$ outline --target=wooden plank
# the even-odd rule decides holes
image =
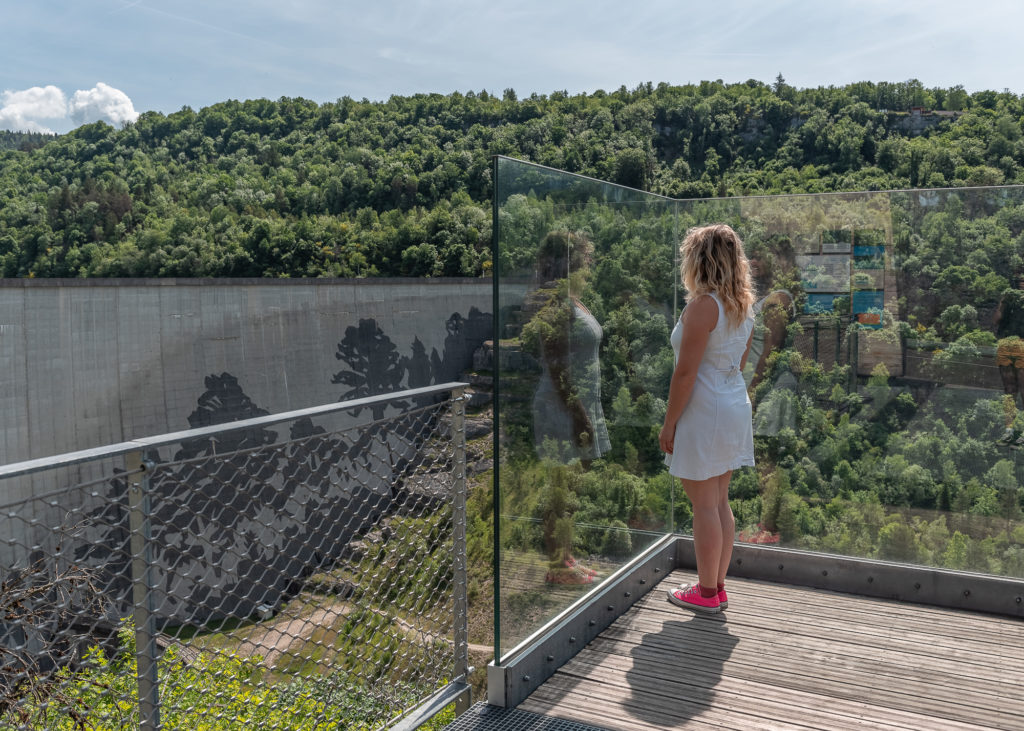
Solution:
[[[683,698],[674,699],[672,703],[651,703],[651,699],[644,697],[633,699],[612,694],[599,682],[580,681],[560,676],[557,676],[533,693],[519,708],[536,713],[578,721],[604,728],[624,731],[673,728],[715,731],[722,729],[742,729],[746,731],[776,731],[780,729],[805,731],[806,726],[781,723],[742,713],[725,713]]]
[[[877,707],[868,702],[836,698],[809,692],[793,690],[768,683],[722,676],[712,688],[702,687],[687,670],[684,663],[679,665],[676,678],[665,674],[659,678],[631,677],[628,670],[601,665],[594,667],[573,659],[560,669],[554,678],[588,679],[601,685],[607,693],[632,693],[633,684],[643,685],[642,696],[646,707],[658,702],[673,704],[680,698],[700,698],[718,712],[753,713],[781,722],[795,722],[815,728],[906,729],[936,729],[939,725],[934,717],[896,709]],[[985,726],[938,718],[942,727],[954,729],[981,729]]]
[[[738,601],[730,607],[737,608],[745,604],[758,603],[763,600],[777,601],[787,606],[797,605],[804,611],[813,611],[812,608],[829,607],[841,608],[846,611],[891,617],[902,617],[926,626],[935,626],[934,620],[940,620],[943,626],[954,626],[994,633],[1008,631],[1024,637],[1024,624],[1018,619],[995,615],[974,613],[964,610],[928,606],[888,599],[860,596],[804,587],[789,586],[751,580],[730,578],[728,585],[730,599],[734,596],[745,601]],[[687,583],[696,580],[696,576],[679,572],[675,572],[662,582]],[[643,600],[650,604],[655,595],[653,591]],[[665,591],[673,583],[667,583]]]
[[[949,667],[956,661],[958,674],[992,680],[1002,680],[1020,685],[1024,684],[1018,673],[1008,673],[976,653],[963,653],[969,660],[937,658],[929,652],[929,648],[912,643],[903,643],[899,647],[894,639],[886,638],[884,642],[856,632],[848,637],[836,632],[827,637],[809,631],[804,634],[769,624],[729,622],[730,633],[741,641],[760,640],[777,647],[790,647],[814,650],[826,647],[834,651],[851,657],[878,658],[883,653],[891,659],[903,658],[903,661],[921,667]],[[631,629],[644,633],[661,632],[664,625],[641,614],[622,618],[606,630],[604,636],[615,636],[613,632],[623,629]],[[699,617],[703,624],[694,625],[693,631],[713,631],[717,618]]]
[[[827,677],[842,677],[843,673],[862,673],[866,667],[878,683],[901,684],[911,683],[934,686],[933,694],[940,699],[948,694],[948,687],[957,687],[960,694],[972,694],[982,700],[986,697],[1014,712],[1024,712],[1024,701],[1021,697],[1024,689],[1019,673],[1015,673],[1017,682],[1007,682],[998,677],[978,678],[958,671],[953,667],[925,667],[908,662],[892,662],[884,652],[867,653],[859,658],[847,657],[826,647],[810,648],[793,648],[743,639],[730,655],[733,660],[767,668],[777,668],[783,671],[821,674]],[[715,645],[690,641],[685,651],[703,654],[722,653]],[[597,648],[610,652],[603,643],[616,643],[620,640],[614,634],[605,634],[595,641]],[[667,647],[680,652],[679,645],[669,640],[648,641],[644,644],[656,647]],[[619,646],[614,651],[628,654],[627,647],[638,647],[633,637],[629,644]]]
[[[1024,713],[1024,683],[1020,683],[1021,673],[1016,671],[1017,683],[1006,682],[995,672],[992,678],[978,678],[972,674],[958,674],[955,667],[928,668],[912,661],[899,662],[888,653],[873,650],[860,657],[850,657],[835,651],[825,642],[818,647],[792,647],[744,638],[729,655],[731,660],[767,669],[815,675],[839,679],[846,673],[856,674],[848,680],[855,681],[858,673],[867,672],[872,682],[862,683],[865,687],[875,687],[875,682],[887,688],[896,683],[900,688],[921,686],[917,692],[941,699],[948,697],[948,687],[956,687],[961,695],[970,694],[982,703],[988,702],[1016,713]],[[643,645],[680,652],[679,642],[661,638],[650,640],[651,634],[626,630],[622,632],[607,631],[588,645],[587,650],[631,654],[631,648]],[[690,637],[685,650],[703,656],[723,652],[717,643],[696,641]]]
[[[526,710],[615,730],[651,731],[662,728],[771,730],[842,729],[1024,729],[1024,623],[1012,619],[744,579],[729,579],[731,608],[719,616],[696,616],[667,602],[663,591],[655,590],[609,627],[520,706]],[[696,580],[692,573],[675,571],[662,582],[664,586]]]
[[[849,671],[829,677],[824,668],[781,667],[745,662],[731,657],[721,658],[695,651],[701,662],[709,662],[725,677],[769,683],[778,687],[841,699],[852,700],[870,698],[873,705],[969,723],[978,722],[997,728],[1024,728],[1024,710],[1018,702],[1013,710],[997,698],[982,698],[959,691],[951,698],[948,685],[942,688],[945,697],[920,683],[908,683],[892,686],[870,681],[870,672],[855,674]],[[634,675],[647,675],[656,683],[666,668],[678,663],[680,655],[677,648],[645,646],[627,646],[625,653],[601,651],[589,648],[574,659],[581,664],[600,668],[602,672],[611,667]],[[715,687],[715,677],[708,679],[696,674],[687,681],[701,684],[710,680],[710,687]]]
[[[1019,619],[989,614],[976,613],[963,609],[937,607],[878,597],[868,597],[804,588],[793,592],[794,587],[781,587],[769,584],[753,585],[729,581],[730,598],[734,595],[745,601],[755,601],[762,598],[788,605],[795,604],[806,607],[839,608],[852,613],[863,613],[910,620],[925,624],[936,618],[951,624],[991,632],[1005,630],[1024,633],[1024,626]]]
[[[959,638],[919,631],[910,627],[896,628],[864,622],[852,622],[841,616],[810,615],[792,612],[764,603],[757,607],[742,609],[731,604],[727,612],[712,618],[720,621],[743,622],[752,626],[771,628],[790,633],[820,635],[826,632],[830,639],[848,639],[877,645],[885,636],[897,645],[886,645],[912,649],[919,648],[920,653],[989,665],[994,657],[1015,660],[1020,658],[1019,644],[1005,638],[999,643],[967,642]],[[668,612],[677,616],[693,616],[690,611],[676,607],[667,602],[649,607],[660,613]],[[861,639],[851,639],[858,635]]]
[[[953,639],[958,640],[957,646],[968,644],[978,647],[979,651],[987,652],[992,645],[1001,653],[1006,647],[1024,643],[1024,633],[1020,628],[978,631],[966,626],[948,625],[939,617],[932,617],[918,623],[903,619],[891,620],[882,616],[873,621],[869,613],[844,612],[839,607],[825,609],[805,606],[763,602],[756,604],[735,600],[730,596],[731,603],[729,609],[722,613],[723,621],[743,622],[770,615],[795,628],[799,624],[812,624],[819,619],[842,622],[848,629],[870,632],[877,629],[900,632],[914,632],[935,637],[947,644]],[[643,610],[662,616],[686,616],[686,612],[665,601],[665,594],[655,591],[638,606]]]
[[[895,627],[884,624],[848,621],[842,616],[818,614],[812,615],[796,613],[770,605],[763,605],[756,608],[734,609],[730,606],[728,617],[730,624],[742,622],[751,626],[772,626],[791,633],[831,637],[859,635],[869,644],[885,644],[885,638],[892,638],[904,643],[911,643],[927,651],[929,655],[940,657],[959,658],[982,664],[990,664],[996,657],[1012,661],[1021,658],[1019,648],[1024,642],[1024,638],[1005,637],[1001,642],[983,642],[969,637],[922,631],[911,626]]]
[[[547,684],[530,696],[529,703],[538,693],[542,694],[540,702],[560,710],[562,718],[568,717],[605,728],[626,730],[641,728],[729,729],[748,731],[803,731],[816,727],[791,720],[783,721],[767,716],[763,707],[753,707],[741,710],[725,710],[716,704],[698,703],[683,696],[667,697],[659,694],[641,693],[634,698],[625,696],[604,684],[556,674]],[[528,709],[523,705],[524,711],[540,708],[539,704]]]

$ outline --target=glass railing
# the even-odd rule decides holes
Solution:
[[[678,292],[674,245],[678,233],[673,200],[500,157],[496,164],[496,280],[499,489],[496,562],[500,588],[496,635],[503,649],[515,645],[672,527],[673,484],[663,469],[657,435],[672,368],[672,353],[664,349],[677,305]]]
[[[657,443],[673,363],[669,332],[685,301],[678,273],[677,244],[690,226],[719,221],[736,227],[748,249],[760,301],[754,343],[745,374],[752,399],[757,467],[735,472],[730,493],[740,541],[1024,578],[1024,527],[1021,484],[1024,470],[1024,186],[674,201],[505,158],[496,158],[496,310],[499,319],[497,541],[498,658],[663,534],[691,529],[689,504],[667,473]]]

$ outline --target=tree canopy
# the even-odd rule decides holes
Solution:
[[[489,274],[491,155],[503,154],[675,197],[892,189],[1024,182],[1024,100],[1013,94],[923,87],[917,80],[795,90],[780,77],[773,84],[704,82],[682,86],[647,83],[610,92],[518,96],[514,91],[417,95],[373,102],[344,98],[325,105],[302,99],[228,101],[195,111],[187,107],[168,115],[149,111],[121,129],[95,122],[58,137],[0,133],[0,275],[7,277],[184,276],[250,277],[477,276]]]

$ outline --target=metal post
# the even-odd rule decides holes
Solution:
[[[812,360],[817,364],[819,360],[819,322],[816,318],[814,322],[813,337],[813,349]]]
[[[454,572],[454,656],[455,665],[453,675],[454,680],[463,679],[468,685],[469,665],[468,642],[468,582],[466,532],[467,462],[465,432],[465,396],[462,388],[452,391],[452,405],[453,413],[452,436],[454,460],[453,532]],[[460,714],[469,708],[471,700],[468,693],[460,696],[456,704],[456,715]]]
[[[501,336],[500,281],[500,207],[499,194],[500,190],[499,157],[494,155],[492,173],[492,234],[491,251],[492,261],[493,353],[492,422],[492,503],[493,529],[492,534],[493,613],[494,647],[494,664],[501,665],[501,631],[500,610],[501,588],[501,470],[500,436],[501,368]]]
[[[126,455],[126,466],[131,475],[129,487],[129,517],[135,636],[140,730],[151,731],[161,728],[155,623],[153,616],[153,601],[151,576],[150,475],[153,463],[143,460],[142,452],[133,452]]]

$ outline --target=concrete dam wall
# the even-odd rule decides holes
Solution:
[[[0,465],[154,435],[453,380],[471,366],[473,351],[492,334],[490,280],[0,280]],[[154,477],[156,613],[167,621],[190,621],[216,615],[246,616],[261,604],[272,604],[311,565],[331,562],[347,541],[365,531],[387,508],[395,480],[388,470],[413,447],[401,434],[352,444],[330,434],[355,422],[341,418],[323,427],[297,422],[257,433],[236,432],[218,453],[291,440],[287,449],[262,453],[260,467],[241,459],[225,480],[227,460],[216,471],[200,466],[208,454],[202,444],[185,444],[157,456],[159,461],[189,459],[192,463]],[[0,505],[10,506],[0,518],[0,568],[16,566],[54,552],[62,537],[54,528],[72,530],[75,559],[104,570],[112,597],[127,597],[128,551],[126,481],[87,466],[0,482]],[[361,421],[386,415],[365,411]]]

